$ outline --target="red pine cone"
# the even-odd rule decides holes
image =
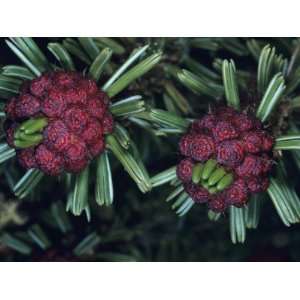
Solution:
[[[269,185],[269,174],[271,170],[273,162],[272,150],[274,142],[273,137],[263,128],[263,124],[257,119],[251,115],[239,112],[229,107],[224,107],[206,115],[202,118],[193,122],[186,134],[182,136],[179,145],[180,152],[184,157],[177,166],[177,173],[178,177],[184,184],[185,190],[195,202],[207,202],[210,209],[218,212],[222,212],[230,205],[240,207],[246,204],[251,194],[266,191]],[[197,185],[192,182],[192,170],[195,163],[200,162],[204,163],[209,159],[215,159],[219,167],[223,167],[227,173],[231,173],[234,179],[230,186],[221,192],[209,193],[201,184]]]
[[[25,169],[38,168],[50,175],[57,175],[64,171],[75,173],[84,169],[91,159],[103,152],[105,148],[104,134],[113,132],[114,122],[113,118],[108,110],[109,102],[108,96],[98,88],[95,81],[84,77],[80,74],[75,72],[57,71],[46,73],[31,81],[26,82],[20,90],[20,96],[13,98],[6,105],[5,110],[7,119],[5,129],[8,144],[14,148],[14,133],[16,128],[23,122],[30,118],[39,117],[43,117],[47,118],[48,125],[43,129],[43,139],[41,143],[35,147],[23,149],[17,149],[17,156],[20,163]]]

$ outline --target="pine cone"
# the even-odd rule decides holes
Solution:
[[[223,212],[230,204],[240,208],[246,204],[251,194],[266,191],[269,185],[269,181],[268,177],[272,167],[272,161],[273,155],[272,151],[274,140],[272,136],[263,128],[263,124],[253,116],[238,112],[228,106],[217,110],[192,123],[187,133],[181,139],[179,143],[179,149],[184,158],[177,166],[177,176],[184,184],[185,190],[195,202],[208,203],[209,208],[217,212]],[[193,168],[201,163],[203,168],[208,160],[216,163],[209,176],[213,175],[218,179],[202,178],[197,182],[192,180]],[[228,174],[233,178],[225,188],[216,185]],[[219,169],[219,175],[212,174]]]
[[[5,130],[8,144],[16,149],[19,163],[26,169],[37,168],[49,175],[58,175],[64,171],[75,173],[79,172],[85,168],[90,160],[104,151],[105,145],[104,134],[112,132],[114,124],[112,116],[108,110],[109,100],[108,96],[98,88],[95,81],[85,78],[80,73],[61,71],[46,73],[30,82],[26,82],[21,88],[19,96],[10,100],[7,104],[5,108],[7,119],[5,125]],[[26,149],[19,149],[14,145],[15,132],[27,119],[44,118],[48,121],[41,133],[43,138],[38,144]]]

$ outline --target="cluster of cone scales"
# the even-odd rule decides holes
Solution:
[[[4,127],[7,139],[7,143],[17,151],[18,162],[26,169],[36,168],[49,175],[56,176],[63,172],[77,173],[84,169],[91,160],[102,153],[105,148],[105,134],[112,132],[114,124],[112,116],[108,109],[109,105],[109,97],[97,87],[96,82],[77,72],[55,71],[46,73],[31,81],[27,81],[22,87],[18,96],[10,99],[5,108],[6,116]]]
[[[245,113],[239,112],[229,107],[225,107],[208,114],[202,118],[193,122],[186,134],[182,136],[179,145],[180,153],[184,156],[177,166],[177,176],[183,183],[185,190],[196,203],[207,203],[208,207],[214,211],[219,212],[223,212],[230,204],[240,208],[245,205],[253,194],[265,191],[269,185],[269,177],[273,163],[273,148],[274,140],[271,134],[266,130],[261,122],[253,116]]]

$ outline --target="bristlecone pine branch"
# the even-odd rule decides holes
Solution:
[[[179,164],[150,178],[154,187],[170,182],[175,188],[166,200],[173,201],[172,207],[179,216],[183,216],[192,208],[195,203],[206,203],[209,209],[208,214],[209,219],[215,221],[219,219],[221,214],[228,211],[232,243],[244,242],[246,237],[246,228],[254,228],[258,226],[261,209],[261,203],[267,194],[283,223],[287,226],[300,221],[300,201],[293,185],[288,182],[285,164],[285,151],[291,151],[299,162],[298,150],[300,145],[300,133],[295,125],[292,129],[278,130],[277,124],[269,120],[277,114],[280,103],[286,102],[292,112],[300,101],[292,94],[296,87],[298,67],[293,60],[285,59],[267,44],[264,48],[254,40],[246,44],[258,62],[257,75],[257,89],[250,92],[246,81],[254,77],[247,71],[238,70],[233,60],[216,61],[216,68],[223,80],[222,87],[217,76],[213,78],[210,73],[200,74],[201,64],[193,62],[192,68],[197,74],[184,69],[177,72],[178,79],[187,88],[198,95],[210,96],[213,101],[209,112],[201,118],[192,120],[176,115],[171,111],[161,119],[154,114],[149,113],[148,118],[157,124],[159,132],[180,134],[179,151],[182,158]],[[257,103],[249,103],[247,92],[256,93]],[[216,104],[223,97],[225,102],[224,106]],[[256,57],[259,50],[260,56]]]
[[[91,204],[88,197],[91,183],[95,177],[94,193],[97,204],[109,206],[113,203],[114,169],[116,160],[122,166],[143,193],[167,183],[174,188],[166,199],[179,216],[185,216],[195,204],[204,203],[208,206],[208,219],[215,222],[228,212],[230,235],[233,243],[244,242],[246,237],[246,229],[257,228],[264,203],[271,200],[279,217],[287,227],[300,221],[300,202],[294,186],[287,178],[287,153],[291,154],[300,171],[300,137],[299,124],[289,117],[300,108],[300,99],[295,92],[300,84],[299,46],[296,42],[291,57],[285,58],[263,40],[249,39],[198,38],[189,40],[189,47],[202,49],[216,54],[219,49],[224,49],[236,57],[251,56],[257,65],[257,72],[240,68],[237,60],[215,58],[211,68],[195,60],[185,53],[177,63],[161,62],[162,52],[153,50],[149,44],[127,53],[127,49],[115,40],[106,38],[67,38],[59,42],[50,42],[47,46],[51,61],[31,38],[12,38],[6,41],[7,45],[22,62],[23,66],[11,65],[1,67],[0,82],[0,97],[6,100],[1,109],[0,115],[4,120],[4,136],[0,146],[0,162],[9,185],[18,198],[23,198],[34,192],[46,174],[59,179],[67,192],[66,210],[77,216],[85,212],[87,219],[91,219]],[[138,127],[163,144],[168,136],[179,136],[178,151],[181,157],[177,164],[150,178],[137,145],[132,140],[129,133],[130,124]],[[41,224],[33,224],[27,231],[28,236],[24,240],[16,235],[7,234],[1,237],[1,242],[23,254],[31,254],[32,246],[26,243],[28,239],[43,250],[51,249],[51,241]],[[156,98],[146,103],[147,85],[152,81],[145,79],[145,88],[140,90],[140,95],[130,95],[130,90],[140,86],[132,84],[158,64],[159,68],[159,90],[162,94],[162,103],[157,103]],[[91,252],[101,241],[98,233],[89,231],[72,251],[75,256]],[[59,203],[59,208],[54,205],[50,210],[62,232],[70,231],[71,226]],[[193,102],[188,100],[192,92],[200,100],[205,99],[206,114],[198,117]],[[16,165],[26,170],[19,180],[7,166],[15,158]]]
[[[13,191],[17,197],[24,198],[36,187],[45,175],[65,177],[66,188],[69,194],[66,208],[76,216],[85,211],[89,220],[90,214],[88,195],[89,178],[96,176],[95,195],[96,202],[100,205],[111,205],[113,201],[113,176],[110,163],[112,153],[136,183],[140,190],[144,193],[152,189],[148,173],[142,162],[139,152],[125,129],[131,117],[136,117],[147,108],[143,96],[137,95],[117,100],[117,96],[133,82],[151,70],[161,60],[162,52],[147,55],[147,45],[134,50],[127,60],[119,67],[110,62],[112,55],[122,55],[125,50],[119,43],[107,38],[92,38],[66,39],[61,43],[48,43],[48,49],[56,60],[55,64],[51,63],[32,38],[11,38],[5,42],[22,62],[23,66],[10,65],[3,67],[0,76],[0,95],[2,99],[7,99],[4,110],[0,113],[6,118],[4,128],[6,136],[0,147],[0,162],[2,163],[16,156],[17,161],[27,172],[13,186]],[[84,72],[77,71],[73,56],[85,63]],[[96,164],[96,173],[90,167]],[[107,79],[103,81],[104,74]]]

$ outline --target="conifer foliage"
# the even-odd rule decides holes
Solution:
[[[15,38],[5,39],[1,46],[15,55],[13,65],[3,60],[0,75],[1,125],[0,162],[3,198],[0,202],[0,243],[10,259],[34,258],[41,260],[169,260],[167,248],[176,246],[179,253],[188,247],[197,253],[196,242],[189,236],[181,237],[180,228],[185,226],[190,233],[203,223],[213,227],[212,232],[228,226],[232,244],[245,242],[247,229],[259,229],[259,223],[266,215],[265,210],[288,227],[300,221],[300,200],[296,179],[300,170],[300,131],[299,127],[300,87],[300,40],[293,38],[281,39],[223,38],[98,38],[86,37],[49,39]],[[20,204],[11,206],[6,204],[12,198]],[[177,230],[173,241],[169,230]],[[196,259],[186,254],[177,257]],[[117,242],[125,244],[124,249],[118,246]],[[78,218],[84,211],[86,218]],[[177,216],[171,214],[170,206]]]

